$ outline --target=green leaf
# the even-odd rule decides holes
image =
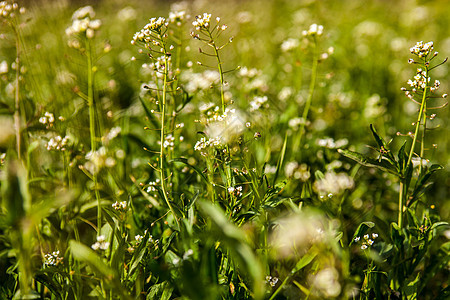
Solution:
[[[198,168],[197,167],[190,164],[189,164],[187,159],[185,158],[175,158],[170,162],[180,162],[184,164],[193,170],[208,184],[209,184],[209,182],[207,176]]]
[[[155,128],[161,128],[159,121],[155,118],[154,114],[152,113],[151,112],[147,106],[142,98],[143,97],[138,97],[138,98],[142,105],[146,114],[146,115],[154,127]]]
[[[412,194],[407,204],[408,207],[412,205],[415,201],[417,201],[420,196],[425,190],[427,187],[428,182],[433,173],[434,173],[439,170],[443,169],[443,167],[437,164],[434,164],[428,168],[424,174],[420,176],[415,186]]]
[[[375,223],[371,222],[362,222],[358,227],[354,234],[352,239],[350,242],[349,246],[350,246],[354,243],[355,239],[355,238],[363,236],[367,230],[374,227],[375,225]]]
[[[318,254],[317,250],[313,252],[309,252],[302,257],[297,263],[296,266],[292,269],[291,274],[294,274],[305,267],[313,261],[314,259]]]
[[[375,127],[371,124],[370,123],[370,128],[375,139],[380,149],[384,149],[388,152],[384,153],[381,154],[388,159],[391,163],[395,163],[395,159],[392,154],[393,153],[389,152],[389,146],[382,137],[380,137],[376,131]]]
[[[107,279],[112,280],[114,275],[114,271],[102,260],[102,258],[97,255],[97,253],[85,245],[81,243],[74,240],[69,241],[69,246],[73,255],[75,259],[86,263],[91,266],[97,274]]]
[[[282,148],[279,159],[278,159],[276,171],[274,176],[272,185],[275,185],[275,183],[278,177],[279,171],[281,169],[284,159],[286,152],[288,136],[288,133],[286,132],[283,145]]]
[[[165,300],[169,300],[171,296],[173,291],[173,287],[170,285],[168,281],[164,281],[164,282],[158,284],[154,284],[151,288],[146,298],[146,299],[151,300],[156,299]]]
[[[399,176],[401,176],[400,175],[396,167],[386,160],[383,160],[379,161],[368,157],[362,154],[348,150],[344,149],[337,149],[340,154],[353,160],[364,166],[377,168],[385,172],[388,172],[394,175]]]
[[[402,175],[404,175],[404,168],[406,167],[407,159],[408,161],[408,156],[405,150],[405,149],[407,142],[405,141],[399,150],[397,155],[398,161],[399,170]]]

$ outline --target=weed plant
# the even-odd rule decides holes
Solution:
[[[325,1],[233,1],[225,3],[198,1],[172,3],[110,0],[78,7],[68,1],[0,2],[0,190],[0,299],[447,299],[449,295],[449,220],[446,97],[449,85],[447,60],[449,11],[444,0],[418,4],[414,1],[391,2]]]

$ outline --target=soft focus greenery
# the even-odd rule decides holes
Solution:
[[[431,77],[426,96],[426,130],[413,139],[422,100],[421,96],[410,100],[401,89],[416,75],[417,64],[408,64],[408,59],[420,60],[409,51],[419,41],[434,41],[430,68],[443,62],[450,53],[450,7],[446,1],[263,0],[231,1],[145,1],[132,0],[62,1],[17,1],[26,11],[0,16],[0,299],[448,299],[450,292],[448,282],[450,266],[449,131],[445,93],[450,92],[448,62],[426,73]],[[160,27],[168,34],[151,51],[131,40],[152,19],[177,11],[186,11],[178,21]],[[71,18],[77,9],[90,4],[96,14],[80,16],[102,21],[100,26],[91,22],[92,31],[67,32],[66,28],[79,29]],[[210,27],[197,29],[191,23],[206,12],[211,14]],[[323,35],[315,31],[311,24],[323,25]],[[439,90],[429,91],[436,79],[440,81]],[[208,33],[218,23],[220,36]],[[157,72],[153,59],[160,57]]]

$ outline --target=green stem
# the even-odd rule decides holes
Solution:
[[[419,176],[422,172],[423,166],[423,160],[425,148],[425,138],[426,130],[427,116],[426,114],[427,110],[427,106],[425,101],[423,111],[423,122],[422,126],[423,126],[422,130],[421,139],[420,161],[419,170]]]
[[[398,221],[398,225],[400,229],[402,229],[403,221],[403,205],[404,201],[403,200],[404,188],[404,184],[403,180],[400,181],[399,192],[399,198]]]
[[[14,24],[13,29],[15,33],[16,41],[16,71],[15,102],[14,123],[15,128],[16,140],[16,147],[18,158],[21,161],[21,127],[20,94],[20,39],[18,30]]]
[[[89,119],[90,135],[91,149],[91,153],[94,154],[96,150],[96,141],[95,118],[94,88],[93,83],[94,83],[93,74],[92,51],[89,39],[86,39],[86,50],[88,74],[88,95]],[[101,201],[98,189],[97,170],[94,170],[92,175],[94,186],[94,191],[97,202],[97,236],[99,236],[101,231],[102,223]]]
[[[179,228],[179,223],[175,212],[168,198],[165,183],[165,175],[164,168],[165,170],[164,161],[165,161],[164,156],[164,152],[165,130],[164,132],[165,126],[166,102],[166,92],[168,72],[168,57],[165,53],[164,60],[164,67],[165,65],[163,82],[162,101],[161,125],[160,146],[160,174],[161,186],[164,199],[169,208],[172,213],[175,220]],[[166,53],[165,49],[164,50]]]
[[[301,146],[302,139],[305,132],[305,128],[313,96],[315,88],[315,86],[317,75],[318,57],[318,53],[317,49],[318,47],[316,38],[314,37],[313,61],[312,68],[311,79],[309,88],[308,97],[306,101],[302,116],[302,123],[300,128],[299,137],[296,143],[294,143],[298,146],[294,148],[296,149],[299,146]]]
[[[408,159],[406,166],[408,167],[410,165],[414,151],[415,146],[417,139],[420,124],[425,110],[426,104],[427,87],[425,87],[423,91],[423,95],[421,104],[417,121],[415,124],[415,130],[411,147]],[[425,78],[428,78],[428,69],[426,69],[426,73]]]
[[[225,113],[225,108],[224,89],[224,77],[221,59],[220,58],[219,51],[215,43],[211,34],[208,29],[208,33],[211,39],[210,45],[214,50],[215,56],[217,60],[219,74],[220,76],[220,87],[221,99],[222,109],[222,113]]]

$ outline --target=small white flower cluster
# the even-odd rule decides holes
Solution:
[[[149,185],[146,190],[147,193],[153,192],[157,192],[156,185],[157,187],[160,183],[160,179],[156,179],[155,181],[149,182]]]
[[[318,272],[314,277],[310,277],[310,283],[313,288],[313,294],[323,299],[336,298],[341,292],[342,288],[339,282],[339,272],[333,267],[326,267]]]
[[[240,197],[242,196],[242,192],[243,188],[242,186],[238,186],[234,187],[231,186],[227,188],[228,192],[229,193],[234,196],[236,197]]]
[[[95,31],[99,29],[102,24],[99,19],[93,19],[95,16],[95,12],[92,6],[86,6],[82,7],[75,11],[72,17],[72,25],[66,29],[66,35],[70,37],[76,37],[81,35],[85,36],[89,39],[92,39],[95,35]],[[76,48],[80,47],[79,43],[73,40],[69,42],[69,46]]]
[[[268,108],[268,102],[267,104],[268,98],[267,96],[258,97],[260,96],[255,96],[251,102],[249,103],[250,105],[250,111],[252,112],[257,110],[261,108],[261,107]]]
[[[6,153],[1,153],[0,156],[0,165],[4,165],[6,157]]]
[[[202,151],[207,148],[209,147],[213,147],[213,148],[222,144],[221,139],[220,137],[211,138],[207,139],[206,137],[202,137],[199,141],[197,141],[194,147],[194,150],[198,151]]]
[[[345,173],[339,173],[337,174],[332,171],[327,171],[324,176],[325,177],[314,182],[314,187],[320,195],[331,194],[338,195],[345,191],[354,187],[354,182],[353,178],[349,176]]]
[[[175,144],[174,145],[175,137],[171,134],[169,134],[165,136],[165,141],[164,139],[163,146],[164,148],[168,148],[173,149]],[[158,141],[158,144],[160,144],[160,141]]]
[[[305,36],[321,36],[323,33],[323,26],[321,25],[314,24],[310,25],[308,32],[306,30],[302,32],[302,35]]]
[[[331,149],[335,149],[343,147],[347,145],[348,144],[348,140],[345,138],[334,141],[334,139],[330,138],[326,138],[322,139],[318,139],[316,140],[316,144],[321,147],[325,147]]]
[[[187,71],[182,73],[182,78],[183,82],[186,82],[185,87],[186,91],[190,93],[194,93],[198,91],[205,91],[209,90],[212,86],[220,80],[220,75],[217,71],[213,70],[207,70],[201,73],[195,73]]]
[[[87,161],[84,166],[91,174],[97,174],[100,170],[101,168],[106,167],[110,168],[115,166],[116,162],[116,161],[113,157],[107,156],[106,149],[105,147],[100,147],[99,149],[93,152],[91,151],[88,152],[85,157]]]
[[[199,31],[202,29],[208,29],[210,25],[211,14],[205,13],[202,14],[204,15],[197,15],[195,18],[197,19],[191,24],[197,29],[195,30]],[[218,21],[220,20],[219,18]]]
[[[25,9],[24,7],[20,7],[19,9],[19,5],[16,3],[11,3],[8,1],[1,1],[0,4],[0,17],[7,18],[14,18],[17,11],[19,11],[20,14],[24,14],[25,13]]]
[[[160,37],[163,27],[167,27],[168,23],[164,17],[159,17],[157,18],[151,18],[149,23],[146,24],[140,31],[135,33],[131,42],[134,46],[138,42],[143,42],[146,48],[150,48],[151,43],[152,44],[159,47],[160,43],[152,37],[152,33],[156,33],[155,34]]]
[[[272,287],[275,287],[279,280],[277,277],[267,276],[266,276],[265,280],[267,284],[268,284]]]
[[[39,122],[45,125],[46,125],[47,128],[52,127],[55,120],[53,113],[47,112],[45,112],[44,116],[39,118]]]
[[[419,56],[420,57],[425,57],[434,49],[433,45],[434,45],[432,41],[425,43],[422,41],[418,42],[417,42],[415,46],[411,47],[410,50],[411,53]]]
[[[292,161],[287,163],[285,167],[285,171],[286,177],[290,178],[294,178],[299,180],[303,182],[305,182],[309,179],[311,175],[307,165],[305,164],[299,164],[295,161]]]
[[[439,89],[440,85],[440,81],[439,80],[435,80],[434,84],[432,84],[434,85],[430,87],[430,91],[434,92],[435,90]]]
[[[304,124],[307,125],[308,125],[309,121],[305,123],[304,118],[300,117],[296,117],[291,119],[288,121],[288,126],[294,130],[298,130],[300,125]]]
[[[100,249],[101,250],[106,250],[109,248],[110,244],[110,243],[106,241],[106,239],[104,235],[101,235],[97,237],[97,241],[91,246],[92,249],[96,251]]]
[[[368,248],[374,244],[374,240],[378,237],[378,234],[376,233],[372,233],[371,235],[367,234],[364,235],[362,241],[360,236],[356,237],[355,236],[354,242],[357,243],[361,241],[361,249],[364,250],[368,249]]]
[[[412,86],[412,91],[416,93],[417,89],[424,89],[428,86],[426,85],[431,81],[431,77],[427,77],[427,73],[426,71],[421,69],[422,68],[418,68],[416,74],[413,79],[415,80],[408,79],[407,83],[411,88]]]
[[[58,265],[63,263],[63,257],[59,257],[60,251],[58,250],[51,253],[48,253],[44,255],[44,265],[47,266],[58,266]]]
[[[288,38],[288,39],[282,42],[281,47],[281,51],[283,52],[287,52],[291,51],[299,46],[299,40],[294,38]]]
[[[186,11],[182,10],[183,11],[174,11],[169,13],[169,22],[178,25],[176,26],[181,26],[182,22],[185,20],[186,16]]]
[[[0,74],[7,74],[8,72],[9,67],[8,66],[8,62],[6,61],[2,61],[0,64]]]
[[[128,205],[126,201],[122,201],[120,202],[116,201],[116,202],[112,204],[112,207],[116,210],[126,211],[128,207]]]
[[[69,137],[67,136],[66,135],[63,139],[61,136],[55,136],[57,137],[53,137],[46,143],[46,147],[48,151],[53,150],[65,151],[69,141]]]
[[[117,126],[112,128],[111,128],[107,135],[104,137],[105,141],[110,141],[116,137],[121,133],[121,127]]]
[[[240,77],[253,78],[257,76],[262,74],[261,70],[255,69],[257,68],[250,68],[250,69],[246,67],[241,67],[239,71],[239,75]]]

